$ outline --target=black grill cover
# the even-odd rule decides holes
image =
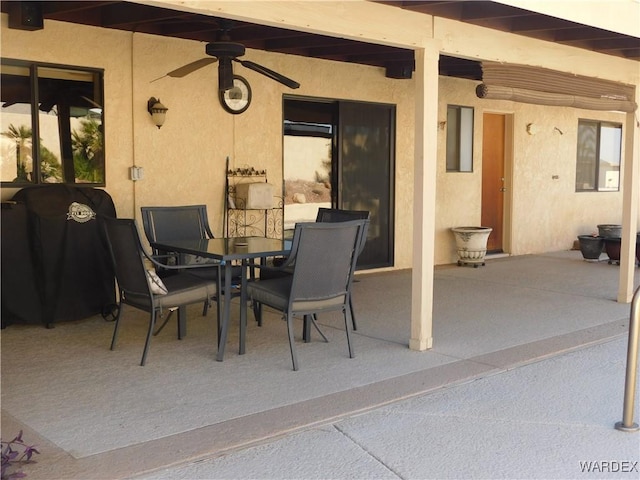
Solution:
[[[98,220],[100,216],[116,217],[116,211],[112,199],[104,190],[60,185],[24,188],[11,199],[19,203],[13,208],[23,205],[27,221],[19,220],[10,227],[6,224],[3,209],[2,240],[2,302],[3,324],[16,323],[43,323],[49,326],[54,322],[77,320],[108,311],[115,303],[115,289],[114,276],[105,239]],[[25,237],[30,252],[32,268],[7,270],[4,263],[5,258],[22,255],[25,251],[6,251],[5,236],[20,237],[24,222],[27,227]],[[38,308],[31,305],[16,305],[14,298],[20,285],[27,285],[36,284],[40,313],[38,318]],[[9,243],[9,248],[18,243],[15,239]],[[35,280],[27,277],[35,275]]]

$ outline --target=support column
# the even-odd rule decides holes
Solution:
[[[416,83],[415,96],[415,147],[414,172],[413,251],[411,325],[410,349],[422,351],[433,347],[433,328],[434,246],[436,191],[438,87],[438,64],[439,52],[435,45],[430,45],[423,49],[416,49],[415,54],[416,67],[415,76]]]
[[[623,163],[624,176],[623,187],[622,237],[618,294],[617,301],[622,304],[631,302],[634,292],[635,252],[638,212],[640,197],[640,147],[638,143],[640,136],[640,130],[636,112],[627,113],[624,129],[624,135],[625,152]],[[636,85],[635,99],[636,103],[640,97],[640,85]]]

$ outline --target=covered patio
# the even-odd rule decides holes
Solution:
[[[200,305],[189,310],[188,337],[178,342],[173,324],[153,339],[147,366],[137,365],[144,340],[146,316],[132,309],[126,310],[117,350],[108,351],[113,325],[97,317],[47,328],[15,324],[2,332],[2,426],[7,435],[24,428],[26,442],[39,446],[38,463],[24,469],[29,478],[126,478],[201,457],[220,454],[415,395],[494,374],[568,350],[626,335],[630,306],[616,301],[620,266],[608,265],[605,255],[599,263],[586,263],[578,250],[542,254],[488,259],[485,268],[437,266],[434,277],[434,348],[420,353],[407,348],[411,321],[411,270],[358,275],[353,294],[359,329],[354,335],[355,359],[349,359],[340,317],[325,315],[319,322],[331,343],[323,343],[317,333],[310,344],[299,344],[300,372],[291,371],[285,325],[274,312],[267,314],[262,328],[250,320],[246,355],[237,355],[237,323],[233,326],[224,363],[215,361],[215,315],[201,316]],[[612,395],[611,402],[623,401]]]

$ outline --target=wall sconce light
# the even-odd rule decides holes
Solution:
[[[169,109],[161,103],[159,99],[154,98],[156,97],[151,97],[148,101],[148,111],[151,116],[154,123],[160,130],[165,121],[166,113]]]

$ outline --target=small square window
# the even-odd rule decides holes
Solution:
[[[449,105],[447,108],[447,118],[446,129],[447,133],[446,146],[446,167],[449,172],[473,172],[473,141],[474,111],[472,107],[455,106]]]
[[[620,182],[621,147],[622,137],[622,125],[588,120],[579,120],[578,132],[576,172],[576,182],[575,187],[576,191],[618,191]]]

